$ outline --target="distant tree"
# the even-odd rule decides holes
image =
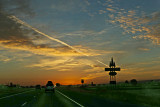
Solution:
[[[84,80],[85,79],[81,79],[82,86],[83,86]]]
[[[59,87],[60,87],[60,83],[56,83],[56,86]]]
[[[34,88],[34,86],[31,85],[31,86],[28,87],[33,88]],[[40,87],[40,84],[39,86],[37,85],[35,87],[37,86],[38,87]]]
[[[42,86],[42,88],[45,88],[47,86]]]
[[[72,85],[68,85],[68,87],[72,87]]]
[[[137,84],[137,80],[136,79],[132,79],[131,81],[130,79],[130,83],[133,85],[136,85]]]
[[[127,80],[124,82],[127,84],[130,82]]]
[[[41,89],[41,85],[37,84],[35,87],[37,89]],[[28,87],[32,88],[35,86],[30,86]]]

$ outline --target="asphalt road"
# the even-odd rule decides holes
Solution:
[[[69,98],[67,95],[68,98],[67,99],[65,95],[61,95],[64,93],[60,93],[56,91],[55,93],[51,92],[49,92],[45,93],[44,90],[29,90],[31,91],[27,91],[19,93],[13,94],[6,96],[0,97],[0,107],[81,107],[77,104],[76,103],[78,102],[74,102],[74,100]]]
[[[96,100],[94,97],[93,101],[89,102],[90,103],[80,104],[85,102],[76,101],[79,99],[76,99],[73,97],[65,94],[57,90],[55,93],[50,92],[46,93],[45,94],[44,90],[37,90],[33,89],[33,90],[13,94],[1,97],[0,98],[0,107],[85,107],[106,107],[108,104],[108,107],[112,106],[113,107],[118,106],[129,107],[125,104],[122,104],[114,102],[110,102],[105,100],[99,99],[97,98]],[[93,98],[88,98],[91,99]]]

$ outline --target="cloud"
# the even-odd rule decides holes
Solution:
[[[78,71],[83,73],[83,76],[81,78],[85,79],[87,79],[85,80],[90,79],[103,76],[107,73],[104,71],[104,67],[100,66],[101,65],[96,65],[94,64],[95,62],[91,60],[85,59],[79,58],[81,59],[76,60],[76,58],[70,57],[62,57],[57,59],[57,58],[53,60],[49,59],[44,59],[40,61],[40,62],[36,64],[29,65],[26,67],[40,67],[41,69],[48,70],[53,70],[57,72],[74,72]],[[103,71],[105,72],[100,72]]]
[[[87,59],[74,57],[72,56],[64,56],[62,57],[55,57],[54,60],[50,59],[43,59],[38,62],[35,64],[28,65],[27,67],[36,67],[40,68],[39,67],[46,70],[50,70],[63,71],[74,71],[75,69],[75,71],[79,70],[77,71],[81,70],[82,71],[87,68],[91,68],[90,64],[94,63],[93,62],[93,61]]]
[[[139,11],[139,13],[135,10],[131,10],[127,11],[119,9],[121,11],[117,11],[116,14],[113,15],[113,14],[109,14],[110,19],[109,22],[113,24],[119,24],[121,28],[125,29],[124,30],[124,34],[127,33],[132,34],[133,38],[141,38],[150,40],[155,44],[160,45],[160,29],[159,31],[160,27],[160,12],[158,11],[154,12],[149,15],[144,15],[144,12],[141,12],[141,16]],[[113,10],[107,9],[111,11]],[[114,11],[112,12],[114,13]]]
[[[0,18],[0,44],[5,47],[9,48],[10,45],[12,47],[10,48],[20,47],[20,46],[24,47],[28,46],[29,47],[38,47],[32,42],[31,38],[28,37],[27,34],[32,33],[30,30],[26,29],[22,29],[21,25],[13,21],[8,18],[9,15],[6,13],[4,13],[0,12],[1,17]]]
[[[32,31],[28,29],[23,28],[21,25],[8,18],[9,15],[10,17],[10,14],[19,14],[19,12],[28,15],[26,14],[31,15],[32,11],[32,10],[29,9],[29,1],[31,0],[23,0],[25,1],[17,0],[13,0],[15,1],[9,0],[1,0],[0,3],[1,8],[0,9],[0,36],[0,45],[7,48],[12,48],[12,49],[17,47],[17,49],[21,49],[28,46],[28,48],[31,47],[38,47],[32,41],[32,39],[36,38],[36,36],[31,38],[27,35],[34,35]],[[39,47],[43,47],[41,44]],[[13,9],[11,8],[14,7]],[[11,12],[9,11],[12,10]]]
[[[143,27],[141,30],[145,31],[145,34],[141,35],[143,34],[132,37],[136,39],[137,38],[142,38],[151,40],[154,44],[160,45],[160,29],[159,31],[160,27],[160,24],[154,24],[156,25],[152,25],[147,27]]]
[[[0,55],[0,61],[7,62],[11,60],[11,58],[9,58],[9,57],[4,55]]]
[[[106,74],[105,70],[104,72],[104,67],[94,67],[91,69],[87,69],[83,72],[86,72],[86,75],[82,77],[82,78],[86,80],[93,79],[99,77],[105,76]]]
[[[32,53],[40,55],[53,56],[82,56],[87,55],[92,56],[101,55],[98,52],[97,54],[98,50],[88,49],[86,46],[85,48],[81,46],[72,46],[76,49],[77,47],[79,51],[80,49],[82,53],[83,51],[83,54],[81,54],[78,52],[66,46],[52,47],[50,45],[46,44],[39,44],[35,43],[35,38],[37,42],[38,41],[37,36],[38,34],[24,27],[23,27],[18,23],[8,18],[9,15],[5,13],[0,13],[1,14],[0,21],[0,41],[0,45],[6,48],[10,49],[14,49],[26,51],[32,52]],[[40,38],[38,39],[41,39],[41,37],[39,34]],[[32,35],[34,36],[31,36]]]
[[[104,29],[100,31],[99,32],[91,30],[84,30],[71,32],[67,33],[63,33],[59,35],[61,37],[68,36],[79,37],[77,36],[84,38],[82,37],[90,36],[94,37],[92,36],[97,36],[107,33],[108,29]]]
[[[156,11],[151,13],[147,15],[146,14],[144,11],[139,11],[139,6],[136,6],[136,8],[131,10],[128,10],[121,8],[111,0],[107,1],[106,1],[103,6],[107,6],[105,7],[108,12],[107,12],[109,19],[106,21],[114,24],[119,25],[124,30],[123,34],[128,34],[132,35],[132,36],[135,40],[136,38],[145,39],[152,41],[153,44],[160,45],[160,29],[159,31],[160,25],[160,11]]]
[[[151,49],[145,48],[139,48],[139,50],[145,51],[149,51]]]
[[[30,65],[27,67],[39,67],[43,68],[47,70],[54,69],[59,69],[67,63],[70,63],[73,59],[70,57],[63,57],[59,59],[57,59],[57,58],[53,60],[49,59],[44,59],[39,62],[39,63]]]
[[[2,11],[4,11],[10,14],[13,14],[20,15],[20,14],[24,16],[34,16],[35,14],[35,13],[30,6],[30,4],[31,0],[22,0],[24,1],[20,0],[1,0],[0,3],[1,8],[0,9]]]
[[[95,56],[100,55],[104,53],[106,52],[104,52],[98,53],[98,50],[88,49],[83,47],[83,48],[80,46],[72,46],[79,50],[81,50],[84,54],[79,54],[81,53],[77,52],[74,50],[66,46],[53,47],[49,47],[46,45],[36,45],[38,46],[30,45],[25,45],[20,43],[22,42],[17,42],[13,41],[15,42],[5,41],[0,41],[0,45],[4,47],[5,48],[17,50],[27,51],[32,53],[35,54],[39,55],[52,56],[85,56],[83,55],[85,54],[89,56]]]
[[[0,58],[2,62],[20,62],[18,61],[22,62],[23,61],[24,62],[28,60],[31,60],[29,59],[33,57],[33,54],[27,51],[15,50],[5,48],[0,45],[1,49],[0,48],[1,53]],[[36,58],[37,57],[39,56],[34,56],[35,60]]]
[[[28,32],[30,31],[26,29],[22,29],[20,24],[17,23],[9,19],[7,16],[10,16],[6,13],[2,13],[0,12],[1,17],[0,18],[0,43],[4,45],[9,45],[13,44],[22,45],[28,45],[32,46],[34,45],[29,37],[28,38],[26,34],[30,33]]]
[[[77,46],[68,46],[51,47],[50,45],[46,44],[35,44],[34,37],[30,36],[33,35],[37,39],[36,33],[24,27],[23,27],[18,23],[15,22],[17,21],[12,20],[9,18],[7,17],[10,15],[3,13],[1,13],[3,17],[0,17],[5,21],[1,22],[1,26],[2,30],[1,35],[5,35],[0,37],[0,45],[4,47],[5,48],[17,50],[27,51],[37,55],[52,56],[52,57],[57,56],[95,56],[104,54],[115,53],[122,53],[119,51],[100,51],[99,53],[99,50],[90,49],[86,47],[82,47],[81,45]],[[105,32],[105,29],[103,32],[103,30],[99,32],[95,32],[98,34],[101,34]],[[50,63],[45,63],[45,65],[43,61],[43,65],[50,66]],[[35,66],[40,67],[41,63],[39,66],[39,64],[37,65],[33,65]],[[76,65],[75,62],[74,64],[70,64],[72,65]],[[67,66],[64,71],[65,71],[67,70]],[[58,41],[60,41],[61,40],[55,39]],[[63,42],[62,44],[67,44]],[[35,31],[35,28],[32,29]],[[48,68],[46,69],[50,69],[52,68]],[[74,47],[71,49],[72,48],[69,47]],[[77,49],[75,50],[72,50],[74,49]],[[83,52],[83,54],[80,53]],[[12,30],[7,30],[10,29]],[[39,30],[38,32],[40,32]],[[42,34],[41,32],[40,34]]]
[[[115,10],[111,8],[106,8],[106,10],[113,12],[115,12]]]
[[[99,14],[103,14],[107,12],[103,10],[99,10]]]
[[[59,71],[63,71],[67,72],[74,71],[79,71],[83,73],[87,73],[91,72],[92,73],[97,70],[101,69],[103,69],[101,68],[105,66],[101,66],[103,65],[94,60],[94,57],[86,57],[88,58],[80,56],[79,57],[69,56],[63,56],[59,57],[55,56],[57,57],[52,57],[52,59],[50,58],[49,60],[48,58],[42,59],[39,61],[33,64],[28,65],[25,67],[35,67],[40,68],[46,70],[54,70],[58,72]],[[53,59],[55,60],[52,60]]]

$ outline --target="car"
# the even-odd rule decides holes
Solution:
[[[40,89],[41,91],[41,86],[40,85],[36,85],[35,88],[36,89]]]
[[[53,83],[51,82],[53,81],[48,81],[45,88],[45,92],[53,92],[54,93],[55,92],[55,88]]]

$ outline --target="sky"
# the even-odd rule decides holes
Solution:
[[[82,78],[87,85],[92,82],[98,84],[109,83],[109,73],[103,69],[108,66],[112,56],[113,57],[117,67],[121,67],[121,71],[117,71],[117,81],[122,82],[126,80],[137,79],[138,81],[143,80],[160,79],[160,11],[160,0],[0,0],[0,84],[7,84],[11,82],[23,85],[32,85],[39,84],[44,85],[49,80],[53,81],[53,83],[59,83],[65,85],[69,85],[80,84]]]

